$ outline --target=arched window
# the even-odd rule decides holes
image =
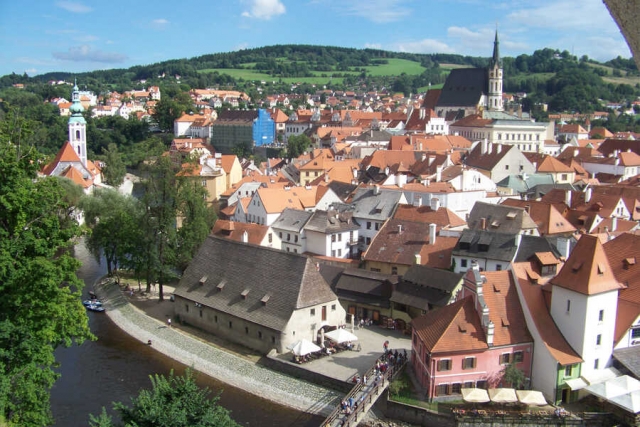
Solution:
[[[76,130],[76,139],[79,140],[80,138],[80,130]]]

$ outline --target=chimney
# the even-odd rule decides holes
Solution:
[[[493,143],[489,142],[487,148],[488,146],[487,150],[488,154],[491,154],[493,150]]]
[[[499,153],[497,154],[501,153],[502,149],[502,144],[496,144],[496,153]]]
[[[421,195],[417,195],[414,200],[414,206],[419,207],[423,206],[422,205],[422,197]]]
[[[480,218],[480,229],[482,230],[486,230],[486,218]]]
[[[248,243],[248,232],[245,230],[242,235],[242,242],[244,243]]]
[[[442,180],[442,174],[443,166],[441,165],[436,167],[436,182],[441,182]]]
[[[487,154],[488,144],[488,140],[485,138],[481,143],[481,154],[483,155]]]
[[[571,190],[566,190],[565,197],[565,203],[570,209],[571,205],[572,194]]]
[[[421,257],[420,253],[415,253],[415,265],[421,265]]]
[[[427,156],[426,157],[426,153],[423,152],[421,156],[421,161],[425,162],[423,161],[425,161]]]
[[[398,234],[401,234],[402,232],[402,224],[398,224]]]
[[[519,233],[515,235],[515,242],[516,250],[517,252],[517,247],[518,249],[521,243],[522,238],[522,234]]]
[[[487,345],[492,348],[494,339],[495,327],[492,321],[489,321],[486,332]]]
[[[425,117],[425,108],[420,108],[420,112],[419,115],[420,119],[424,119]]]
[[[433,211],[437,211],[440,207],[440,203],[439,198],[436,198],[432,197],[430,201],[430,206]]]
[[[528,204],[524,206],[525,212],[528,214],[530,214],[530,204],[529,206]]]
[[[378,185],[374,185],[374,193],[375,195],[379,195],[380,193],[380,186]]]
[[[576,147],[576,149],[574,149],[573,153],[573,157],[577,157],[579,153],[579,151]]]
[[[617,229],[617,224],[618,218],[615,216],[613,216],[612,219],[611,232],[615,232]]]
[[[591,187],[587,187],[585,190],[585,203],[589,203],[591,201],[592,195],[592,189]]]
[[[436,228],[437,228],[436,224],[432,223],[430,224],[429,225],[429,243],[430,245],[434,245],[436,240]]]

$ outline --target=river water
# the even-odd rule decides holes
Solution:
[[[172,368],[178,375],[184,372],[185,366],[157,352],[126,334],[120,329],[103,313],[88,312],[91,331],[98,337],[97,341],[84,343],[67,348],[59,348],[56,352],[56,359],[60,366],[61,377],[55,384],[51,393],[51,405],[56,427],[88,426],[89,414],[98,415],[104,406],[113,416],[112,402],[119,401],[129,404],[131,397],[137,396],[140,389],[152,387],[149,376],[155,374],[167,375]],[[203,374],[197,373],[198,383],[209,388],[215,394],[222,391],[219,404],[231,411],[231,417],[243,426],[318,426],[323,418],[299,412],[274,403],[225,384]],[[87,290],[91,288],[94,282],[106,273],[106,267],[97,263],[82,244],[75,248],[76,257],[83,263],[77,275],[85,282]]]

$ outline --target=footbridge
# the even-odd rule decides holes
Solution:
[[[340,403],[324,421],[320,426],[327,427],[347,427],[356,426],[363,418],[387,388],[389,384],[401,371],[404,367],[406,363],[405,357],[395,358],[389,352],[381,357],[355,384],[349,393],[342,399]]]

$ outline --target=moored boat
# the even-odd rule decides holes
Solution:
[[[84,299],[83,304],[86,308],[86,306],[93,305],[101,307],[102,306],[102,302],[96,299],[91,299],[89,300],[85,300]]]
[[[98,312],[104,312],[105,310],[105,308],[100,305],[92,304],[90,304],[85,306],[88,310]]]

